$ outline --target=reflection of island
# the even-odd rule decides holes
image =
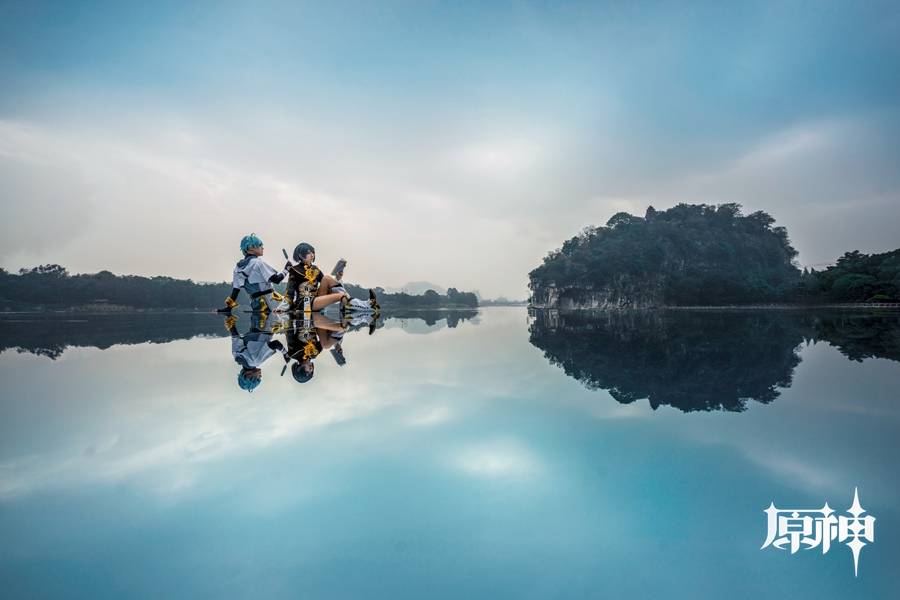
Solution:
[[[810,337],[816,341],[825,341],[834,346],[850,360],[859,361],[870,358],[884,358],[900,362],[900,312],[885,313],[864,313],[848,311],[820,314],[816,313],[804,315],[811,333]]]
[[[794,369],[799,363],[798,346],[805,341],[830,343],[851,359],[878,357],[900,360],[900,318],[897,314],[817,313],[786,311],[621,311],[598,313],[561,313],[554,311],[535,311],[530,331],[530,342],[542,350],[546,358],[590,389],[605,389],[622,404],[646,398],[654,409],[661,405],[669,405],[684,411],[745,410],[749,399],[767,404],[779,396],[779,389],[790,386]]]

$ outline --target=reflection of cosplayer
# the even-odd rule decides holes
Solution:
[[[262,374],[261,365],[276,353],[285,353],[284,345],[279,341],[274,339],[274,331],[266,328],[267,315],[259,315],[253,314],[251,328],[243,337],[236,329],[236,317],[229,317],[226,321],[226,326],[231,334],[232,346],[232,354],[235,360],[241,367],[237,380],[240,388],[250,392],[261,383]]]
[[[380,309],[373,291],[369,291],[370,300],[366,301],[351,297],[342,284],[344,260],[340,262],[332,275],[326,275],[313,263],[316,257],[314,248],[306,242],[298,244],[292,256],[297,264],[288,267],[289,275],[286,293],[293,310],[318,311],[328,306],[340,302],[341,312],[359,311],[376,312]]]
[[[283,298],[272,286],[281,282],[287,274],[287,269],[291,267],[291,263],[287,264],[284,270],[277,272],[261,258],[264,253],[263,242],[253,233],[241,239],[240,247],[244,257],[236,264],[233,274],[233,287],[231,295],[225,300],[226,306],[218,311],[226,313],[238,306],[236,300],[242,288],[251,297],[251,310],[255,313],[267,313],[276,311],[280,308]]]
[[[287,362],[296,361],[291,366],[291,371],[294,378],[298,383],[305,383],[313,377],[315,366],[313,360],[324,350],[331,349],[337,352],[336,359],[342,355],[340,344],[347,328],[320,313],[312,313],[311,320],[295,321],[295,329],[287,334],[287,350],[284,357]]]

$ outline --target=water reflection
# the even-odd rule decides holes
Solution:
[[[323,351],[328,350],[338,366],[346,365],[343,343],[346,334],[366,328],[370,336],[377,328],[379,320],[376,315],[369,313],[359,313],[342,315],[317,312],[297,318],[282,314],[253,314],[250,318],[250,329],[244,333],[239,332],[237,317],[232,315],[225,318],[225,327],[231,335],[232,345],[232,355],[240,367],[237,379],[238,387],[250,393],[262,383],[262,365],[275,355],[281,355],[285,364],[281,372],[282,377],[289,366],[295,382],[303,384],[311,380],[315,372],[315,360]],[[284,334],[284,342],[279,338],[279,334]]]
[[[323,351],[328,350],[338,366],[345,366],[347,361],[344,352],[343,344],[346,334],[363,329],[367,330],[370,335],[374,333],[377,327],[377,318],[373,315],[364,314],[345,316],[339,321],[320,313],[314,313],[306,319],[296,319],[291,322],[286,332],[287,347],[284,351],[285,369],[289,366],[295,382],[302,384],[311,380],[315,373],[315,360]]]
[[[133,312],[121,313],[112,312],[105,314],[57,313],[28,313],[8,314],[0,316],[0,352],[12,348],[19,352],[39,355],[56,360],[70,347],[91,347],[105,349],[118,344],[164,343],[198,336],[207,337],[227,335],[220,318],[206,313]]]
[[[216,315],[195,315],[201,326],[176,326],[149,314],[123,317],[130,329],[111,336],[114,320],[89,316],[76,333],[51,321],[0,329],[4,348],[65,349],[56,360],[8,349],[0,357],[0,565],[4,597],[235,597],[391,598],[456,597],[663,597],[671,600],[704,597],[893,598],[900,547],[889,533],[900,527],[900,486],[896,466],[900,362],[854,357],[893,356],[892,324],[810,316],[808,326],[755,313],[717,326],[732,327],[739,347],[757,326],[799,356],[788,388],[774,387],[780,398],[766,405],[749,400],[746,412],[653,410],[643,401],[624,405],[568,376],[531,343],[527,313],[519,308],[494,307],[460,319],[439,312],[424,318],[385,316],[370,336],[366,326],[349,325],[342,341],[344,367],[324,348],[315,359],[315,377],[298,386],[279,351],[262,363],[262,384],[250,395],[237,386],[231,334]],[[765,535],[765,509],[772,500],[796,507],[846,501],[856,486],[881,528],[855,579],[848,550],[836,547],[829,554],[760,552]],[[690,356],[703,337],[662,321],[659,332],[645,337]],[[588,323],[561,333],[616,345],[641,332]],[[273,336],[289,351],[294,329],[280,328]],[[706,313],[694,326],[708,331],[721,317]],[[236,326],[240,336],[252,331],[249,315],[240,314]],[[773,361],[776,378],[790,372]],[[753,371],[757,360],[732,365]],[[169,343],[133,343],[170,337]]]
[[[557,311],[532,311],[530,342],[542,350],[546,358],[590,389],[605,390],[620,403],[627,404],[647,398],[652,409],[668,404],[685,412],[718,410],[743,411],[751,400],[765,404],[779,397],[781,389],[789,387],[800,358],[800,344],[828,343],[850,359],[881,358],[900,360],[900,314],[884,312],[807,312],[783,310],[754,311],[646,311],[561,313]]]
[[[160,344],[197,337],[221,337],[231,335],[230,321],[224,328],[221,316],[207,313],[173,312],[114,312],[102,314],[60,313],[11,313],[0,316],[0,352],[11,349],[57,360],[69,348],[88,347],[107,349],[114,345],[131,345],[147,343]],[[375,320],[371,327],[399,327],[415,333],[431,333],[444,326],[453,328],[466,321],[477,322],[478,310],[385,310],[380,318]],[[370,327],[369,318],[358,316],[345,321],[345,326],[351,331]],[[285,316],[263,325],[284,328]],[[250,330],[249,315],[235,316],[239,328],[243,327],[241,320],[247,321]],[[337,322],[342,321],[339,315],[324,318]]]

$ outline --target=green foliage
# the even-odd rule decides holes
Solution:
[[[383,292],[378,294],[379,302],[382,307],[427,309],[440,308],[474,308],[478,306],[477,296],[471,292],[461,292],[452,287],[447,290],[446,295],[442,295],[433,290],[427,290],[421,295],[414,295],[403,293],[388,294]]]
[[[590,389],[606,389],[612,398],[623,404],[647,398],[652,408],[667,404],[683,411],[745,411],[749,400],[770,403],[792,382],[794,370],[800,362],[799,349],[804,342],[828,343],[854,362],[876,357],[900,362],[900,315],[891,311],[771,310],[747,311],[717,310],[671,310],[667,311],[534,311],[530,331],[530,342],[543,351],[545,358]]]
[[[223,300],[232,291],[229,283],[199,283],[167,277],[118,276],[108,271],[91,274],[70,275],[61,265],[42,265],[31,269],[22,269],[17,276],[6,272],[0,273],[0,307],[7,310],[28,310],[40,307],[55,309],[61,309],[89,305],[123,306],[145,309],[161,308],[184,309],[208,309],[221,305]]]
[[[900,302],[900,248],[889,252],[869,255],[854,251],[845,253],[835,265],[823,271],[809,271],[802,274],[800,284],[800,295],[803,300],[814,302]]]
[[[7,310],[63,309],[87,306],[125,307],[143,309],[194,309],[209,310],[222,305],[225,297],[231,293],[231,283],[202,283],[165,277],[118,276],[108,271],[91,274],[70,275],[61,265],[42,265],[31,269],[21,269],[18,275],[0,269],[0,309]],[[386,294],[380,288],[376,288],[381,307],[420,308],[473,308],[479,305],[475,294],[450,288],[445,296],[429,290],[424,296],[401,294]],[[355,297],[368,299],[368,290],[348,283],[347,290]],[[238,302],[250,304],[244,294]]]
[[[760,210],[744,217],[738,204],[729,203],[716,206],[680,204],[666,211],[657,211],[650,206],[643,218],[619,212],[608,220],[606,227],[589,227],[546,256],[542,265],[530,272],[530,286],[534,292],[553,285],[574,296],[599,291],[629,303],[680,305],[736,304],[784,301],[796,293],[800,272],[792,262],[798,253],[791,245],[785,228],[774,226],[774,218]]]

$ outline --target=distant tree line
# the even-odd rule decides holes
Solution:
[[[533,304],[537,305],[559,303],[561,298],[575,306],[601,303],[620,306],[732,305],[736,304],[895,301],[899,299],[898,251],[870,256],[856,252],[846,253],[834,267],[821,271],[801,271],[795,263],[797,252],[792,246],[785,228],[776,225],[773,217],[762,210],[744,216],[739,204],[729,203],[716,206],[680,204],[665,211],[656,211],[651,205],[642,218],[622,212],[616,214],[602,227],[588,227],[545,257],[543,263],[529,273]]]
[[[454,308],[466,309],[479,307],[479,300],[474,292],[462,292],[453,287],[448,288],[446,294],[440,294],[433,290],[427,290],[421,295],[402,293],[386,293],[382,287],[376,287],[375,289],[381,307],[419,309]],[[354,284],[344,284],[347,290],[353,297],[368,298],[368,289]]]
[[[900,248],[889,252],[874,254],[864,254],[857,251],[848,252],[838,259],[835,265],[820,271],[804,269],[800,277],[797,296],[799,301],[848,303],[861,302],[900,302]]]
[[[94,274],[70,274],[62,265],[50,264],[28,269],[21,269],[17,275],[0,269],[0,306],[7,310],[29,310],[35,308],[50,308],[63,309],[89,305],[100,306],[120,306],[145,309],[169,308],[176,309],[210,309],[221,305],[232,289],[229,283],[196,283],[192,281],[161,276],[149,277],[129,275],[119,276],[105,270]]]
[[[477,296],[472,292],[462,292],[451,286],[447,291],[446,295],[442,295],[433,290],[427,290],[421,295],[412,295],[404,293],[383,294],[378,297],[385,299],[381,303],[392,307],[419,308],[455,307],[464,308],[474,308],[478,306]]]
[[[129,275],[120,276],[107,271],[91,274],[71,274],[61,265],[50,264],[28,269],[21,269],[17,275],[0,268],[0,309],[22,311],[42,309],[67,309],[83,307],[121,307],[141,309],[185,309],[208,310],[222,305],[224,299],[231,291],[231,283],[198,283],[188,279],[178,279],[162,276],[148,277]],[[382,307],[415,308],[477,308],[478,300],[474,293],[460,291],[451,287],[445,296],[430,290],[421,296],[379,293],[379,301]],[[348,292],[357,297],[368,298],[366,289],[348,284]],[[246,304],[246,297],[242,294],[238,301]]]

